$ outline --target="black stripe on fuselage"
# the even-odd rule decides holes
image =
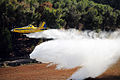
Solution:
[[[42,30],[48,30],[46,29],[39,29]]]

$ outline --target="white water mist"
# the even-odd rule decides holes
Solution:
[[[37,38],[45,37],[46,38],[54,38],[54,40],[49,41],[41,43],[40,45],[36,46],[34,50],[30,55],[31,58],[47,63],[52,62],[52,64],[57,64],[56,70],[57,69],[67,69],[74,68],[80,66],[81,68],[76,71],[69,79],[74,79],[78,80],[78,79],[82,80],[88,77],[92,77],[94,78],[98,76],[107,70],[107,68],[108,68],[118,60],[120,56],[120,33],[119,31],[111,32],[113,33],[104,32],[96,33],[93,31],[88,31],[80,32],[74,29],[68,30],[59,30],[51,29],[43,32],[42,32],[27,34],[28,37]]]

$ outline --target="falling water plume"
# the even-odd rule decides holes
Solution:
[[[52,64],[57,64],[56,69],[69,69],[73,68],[78,67],[80,66],[81,68],[77,70],[74,74],[73,73],[69,79],[82,80],[88,77],[90,77],[94,78],[100,75],[104,72],[113,64],[120,58],[120,32],[119,30],[114,32],[102,32],[97,33],[94,31],[79,31],[74,29],[64,30],[51,29],[41,32],[40,32],[28,34],[25,35],[31,38],[53,38],[54,40],[49,41],[41,43],[40,45],[36,46],[32,53],[30,54],[30,58],[35,59],[38,61],[43,61],[41,62],[47,63],[52,62]]]

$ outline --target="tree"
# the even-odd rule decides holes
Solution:
[[[72,7],[68,9],[68,13],[67,11],[66,14],[65,19],[67,23],[66,27],[69,26],[71,28],[78,28],[80,17],[81,19],[81,14],[80,13],[76,8],[75,6],[70,6]]]

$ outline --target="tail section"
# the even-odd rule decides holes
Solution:
[[[41,26],[38,28],[42,30],[47,29],[46,23],[44,21]]]

